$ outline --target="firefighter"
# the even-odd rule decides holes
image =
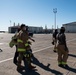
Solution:
[[[58,33],[58,30],[56,28],[55,31],[53,34],[53,40],[52,44],[54,45],[54,50],[52,51],[57,52],[57,48],[56,44],[57,46],[57,41],[56,37]]]
[[[17,41],[18,37],[17,39],[20,29],[21,28],[18,28],[17,33],[12,37],[10,42],[9,45],[11,48],[14,46],[16,47],[16,51],[13,59],[13,62],[16,66],[17,64],[17,60],[19,53],[17,50]],[[25,64],[25,60],[23,56],[23,60]]]
[[[58,66],[63,67],[67,67],[68,65],[67,66],[68,53],[69,52],[68,49],[66,42],[66,37],[64,33],[65,32],[65,28],[63,27],[61,27],[60,32],[57,37],[58,41],[58,47],[57,45],[58,53]]]
[[[13,63],[17,65],[17,60],[19,53],[17,50],[17,44],[14,46],[16,47],[16,51],[13,59]],[[17,41],[17,37],[20,30],[20,29],[19,27],[17,32],[12,38],[16,43]],[[25,64],[25,57],[23,57],[23,60]]]
[[[19,31],[19,33],[17,41],[17,47],[18,45],[17,50],[19,53],[18,59],[17,70],[21,70],[22,68],[21,63],[24,55],[26,58],[28,55],[28,60],[27,58],[28,64],[28,68],[30,69],[34,69],[36,67],[31,65],[31,60],[30,62],[31,58],[29,58],[29,54],[27,53],[29,53],[31,48],[29,44],[28,43],[28,39],[32,39],[30,40],[35,41],[28,36],[28,31],[27,33],[25,24],[22,24],[20,28],[22,29]]]
[[[16,51],[13,59],[13,63],[17,65],[17,60],[19,53],[17,50],[17,44],[14,46],[16,47]],[[20,28],[18,28],[17,32],[12,38],[16,43],[17,41],[17,37],[20,30]],[[25,57],[23,55],[23,60],[25,64]],[[29,42],[28,40],[28,44],[31,44],[30,40]],[[31,51],[32,51],[32,50],[31,49]]]

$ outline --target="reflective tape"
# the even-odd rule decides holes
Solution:
[[[18,38],[17,42],[23,43],[23,41],[19,39]],[[26,47],[30,45],[28,44],[27,42],[25,45]]]
[[[23,43],[23,41],[19,39],[18,38],[17,42]]]
[[[30,55],[28,54],[24,54],[25,57],[30,57]]]
[[[26,49],[18,49],[18,52],[22,52],[27,50]]]
[[[28,55],[23,55],[26,57]]]
[[[65,63],[67,62],[62,62],[63,65],[67,64]]]
[[[26,56],[29,57],[29,54]]]
[[[58,64],[62,64],[62,62],[58,62]]]
[[[28,44],[27,42],[25,45],[26,47],[30,45]]]

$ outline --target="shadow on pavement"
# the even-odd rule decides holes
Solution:
[[[53,69],[51,69],[49,68],[50,64],[49,63],[46,67],[43,63],[40,63],[38,59],[34,57],[33,56],[33,61],[34,59],[33,64],[34,64],[40,67],[45,70],[50,72],[56,75],[64,75],[62,73]]]
[[[34,70],[26,70],[24,71],[17,71],[22,75],[41,75],[38,73]]]
[[[69,67],[66,67],[64,68],[72,72],[76,73],[76,69],[72,68],[68,66]]]
[[[62,73],[53,69],[51,69],[49,68],[50,64],[49,63],[46,67],[44,64],[40,63],[38,59],[34,57],[33,58],[33,62],[32,63],[40,67],[46,71],[48,71],[54,74],[55,75],[64,75]],[[17,71],[22,75],[40,75],[37,71],[37,69],[33,70],[25,69],[25,68],[21,71]],[[50,73],[50,75],[51,75],[51,74]]]
[[[24,61],[24,65],[25,65],[23,69],[20,71],[16,70],[22,75],[40,75],[37,71],[37,69],[30,70],[28,67],[28,65],[26,61]]]
[[[76,57],[76,55],[72,54],[68,54],[69,56]]]

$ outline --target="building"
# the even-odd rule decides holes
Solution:
[[[43,31],[43,27],[40,27],[28,26],[28,31],[34,33],[41,33]],[[15,33],[19,27],[19,25],[17,26],[12,26],[8,27],[8,32],[11,33]]]
[[[72,33],[76,33],[76,22],[73,22],[64,24],[63,25],[64,28],[65,26],[66,32]]]
[[[28,26],[28,30],[29,32],[38,33],[42,33],[43,29],[43,27],[40,27]]]
[[[8,32],[11,33],[15,33],[19,27],[20,26],[11,26],[9,27],[8,28]]]

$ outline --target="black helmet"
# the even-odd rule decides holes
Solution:
[[[58,32],[57,28],[56,30],[55,28],[55,32]]]
[[[21,24],[20,29],[23,29],[21,28],[26,27],[26,25],[25,24]]]
[[[63,33],[65,32],[65,27],[61,27],[60,32]]]

